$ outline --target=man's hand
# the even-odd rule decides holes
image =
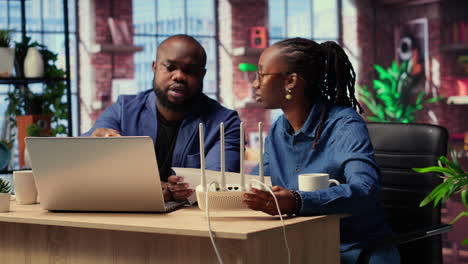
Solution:
[[[187,199],[194,191],[193,189],[189,189],[188,187],[189,187],[188,183],[183,182],[184,178],[175,175],[171,175],[168,179],[168,187],[171,193],[172,193],[172,197],[177,201],[182,201]]]
[[[95,130],[94,130],[92,134],[90,135],[93,137],[110,137],[121,136],[119,131],[113,129],[107,128],[99,128]]]
[[[264,191],[253,188],[251,190],[252,193],[245,193],[243,197],[247,199],[243,201],[250,208],[257,211],[262,211],[268,214],[273,215],[278,215],[278,211],[273,197],[268,191]],[[279,186],[274,186],[272,189],[273,192],[278,201],[280,210],[282,214],[287,214],[295,212],[296,203],[294,195],[290,191]]]
[[[166,182],[161,182],[161,183],[164,199],[165,202],[172,200],[172,194],[169,189],[169,184]]]

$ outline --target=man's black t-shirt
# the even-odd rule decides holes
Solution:
[[[155,149],[160,176],[161,181],[167,181],[168,177],[172,174],[171,166],[172,162],[172,157],[177,139],[178,131],[180,127],[181,121],[177,121],[173,122],[167,120],[162,117],[158,111],[157,115],[158,121],[157,136]]]

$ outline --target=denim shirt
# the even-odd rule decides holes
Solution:
[[[216,101],[203,94],[198,103],[194,105],[186,118],[182,122],[177,137],[172,159],[172,167],[200,168],[200,158],[198,128],[200,122],[204,124],[205,162],[205,168],[212,170],[220,170],[220,146],[219,123],[224,121],[225,129],[225,171],[239,172],[240,146],[240,128],[239,130],[240,120],[236,112],[223,107]],[[157,141],[157,121],[156,96],[153,90],[148,90],[135,95],[120,95],[116,103],[108,107],[100,116],[92,128],[82,136],[89,136],[96,128],[110,128],[119,131],[122,136],[151,136],[155,145]]]
[[[352,215],[341,220],[341,251],[348,249],[353,245],[387,236],[392,233],[384,221],[383,210],[380,205],[379,194],[381,187],[381,181],[378,166],[374,159],[374,153],[365,122],[354,109],[349,107],[335,106],[331,107],[316,148],[312,147],[320,116],[321,104],[314,104],[305,123],[299,131],[294,132],[284,115],[280,116],[270,129],[269,134],[265,139],[264,156],[264,171],[265,175],[271,176],[273,185],[278,185],[291,190],[298,190],[298,175],[305,173],[328,173],[331,179],[339,180],[340,185],[312,192],[297,191],[302,199],[301,215],[337,214],[347,214]],[[258,175],[258,166],[251,172]]]

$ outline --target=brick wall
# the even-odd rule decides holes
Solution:
[[[93,119],[95,120],[105,108],[111,104],[112,82],[113,79],[129,78],[134,78],[134,71],[133,54],[101,52],[92,55],[91,65],[95,70],[96,91],[95,96],[96,100],[102,102],[102,107],[97,109],[93,113]],[[132,0],[103,0],[99,1],[95,1],[96,23],[96,44],[111,44],[112,40],[107,20],[110,17],[121,20],[126,21],[132,37],[133,36],[132,17]]]
[[[253,100],[251,83],[244,73],[238,70],[239,63],[245,62],[257,65],[259,56],[261,51],[240,55],[234,55],[233,50],[237,48],[250,47],[250,28],[256,26],[262,26],[266,27],[268,24],[268,8],[266,0],[255,1],[253,0],[220,0],[218,10],[219,15],[218,20],[220,31],[220,44],[219,48],[220,58],[221,100],[227,107],[234,108],[238,111],[241,120],[245,122],[245,128],[246,138],[248,139],[250,133],[258,133],[257,122],[262,121],[264,124],[264,130],[267,132],[271,124],[269,116],[270,111],[264,109]]]
[[[358,17],[358,42],[361,50],[359,83],[372,86],[372,80],[378,76],[372,65],[377,64],[386,67],[390,66],[391,61],[396,58],[396,43],[395,30],[407,21],[426,17],[428,21],[428,44],[427,80],[431,86],[426,94],[440,95],[445,97],[455,95],[453,80],[455,73],[455,61],[458,54],[442,52],[441,47],[444,43],[443,35],[447,28],[447,19],[452,16],[453,4],[448,8],[438,2],[416,5],[379,5],[371,1],[356,1]],[[447,105],[444,100],[439,103],[428,105],[417,114],[417,122],[433,123],[428,114],[429,110],[434,112],[440,125],[447,127],[451,133],[461,133],[468,132],[468,123],[463,122],[468,113],[467,105]]]
[[[87,41],[88,47],[82,51],[87,52],[87,59],[81,60],[81,68],[91,68],[93,78],[84,85],[80,79],[80,83],[83,89],[92,90],[91,94],[86,95],[86,99],[89,101],[85,111],[81,111],[82,119],[85,123],[82,127],[82,132],[86,131],[89,127],[97,118],[105,108],[111,104],[112,92],[112,80],[117,79],[134,78],[134,62],[132,53],[112,53],[103,51],[95,53],[89,49],[95,44],[112,44],[112,39],[108,23],[108,18],[112,17],[119,20],[126,21],[131,36],[133,37],[132,14],[132,0],[101,0],[99,1],[92,1],[92,10],[88,10],[95,13],[91,23],[92,30],[86,34],[92,34]],[[85,20],[89,19],[86,14],[80,13],[80,20]]]

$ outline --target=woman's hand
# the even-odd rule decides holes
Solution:
[[[243,201],[250,208],[257,211],[262,211],[268,214],[273,215],[278,215],[278,211],[273,197],[268,191],[264,191],[253,188],[251,190],[252,193],[245,193],[243,197],[247,199]],[[279,186],[274,186],[272,189],[273,192],[278,201],[281,214],[292,214],[296,209],[296,203],[294,195],[288,190]]]

